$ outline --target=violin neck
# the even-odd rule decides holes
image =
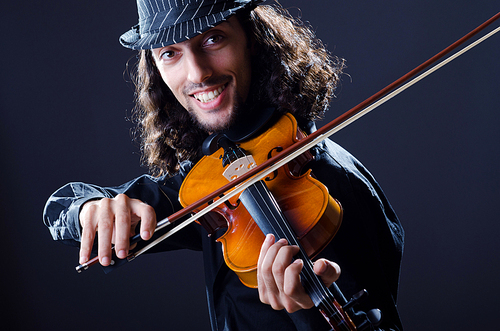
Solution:
[[[337,300],[344,304],[346,300],[336,285],[333,286],[335,296],[330,291],[313,271],[313,265],[305,251],[301,245],[272,194],[263,181],[259,181],[245,190],[240,196],[240,200],[264,234],[273,234],[277,239],[281,238],[285,238],[290,245],[295,245],[299,247],[299,252],[294,259],[302,259],[304,265],[301,274],[301,281],[307,293],[311,298],[314,304],[323,314],[334,330],[357,330],[350,319],[345,313]]]

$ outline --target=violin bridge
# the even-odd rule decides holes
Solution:
[[[227,166],[223,173],[223,176],[230,181],[232,181],[253,168],[257,165],[255,161],[251,155],[248,155],[237,159],[233,162]]]

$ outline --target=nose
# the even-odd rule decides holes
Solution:
[[[190,52],[187,54],[185,54],[186,67],[187,73],[187,79],[191,82],[197,84],[201,83],[208,79],[213,73],[210,63],[202,54],[194,52]]]

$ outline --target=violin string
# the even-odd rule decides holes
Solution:
[[[312,298],[316,307],[320,308],[320,305],[328,313],[329,317],[335,319],[336,325],[340,327],[347,325],[337,307],[333,303],[335,299],[332,294],[326,286],[313,271],[313,265],[298,240],[293,230],[283,214],[279,206],[263,181],[259,181],[256,185],[256,189],[247,191],[247,194],[251,196],[256,203],[254,207],[258,207],[263,215],[268,215],[269,222],[267,223],[274,229],[273,231],[281,237],[287,239],[289,245],[296,245],[300,248],[298,255],[303,262],[303,266],[302,273],[306,282],[314,293],[316,300]],[[271,202],[274,206],[269,206],[266,201],[270,201],[265,198],[264,192],[270,198]],[[269,212],[262,210],[265,206]],[[271,211],[276,210],[277,214]],[[255,194],[259,195],[257,198]],[[349,330],[350,328],[345,329]]]

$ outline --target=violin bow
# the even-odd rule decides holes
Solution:
[[[389,100],[463,54],[500,31],[500,27],[497,28],[431,67],[431,65],[442,59],[470,39],[500,18],[500,12],[443,50],[381,90],[314,132],[259,165],[203,198],[180,210],[158,222],[155,233],[176,221],[190,214],[193,210],[200,209],[198,212],[135,252],[129,254],[126,260],[130,261],[142,254],[160,242],[174,234],[209,212],[232,197],[242,192],[247,188],[293,159],[347,126]],[[75,268],[79,272],[98,262],[98,256],[80,265]],[[132,242],[139,241],[141,236],[137,235],[132,238]],[[217,198],[217,203],[202,207]]]

